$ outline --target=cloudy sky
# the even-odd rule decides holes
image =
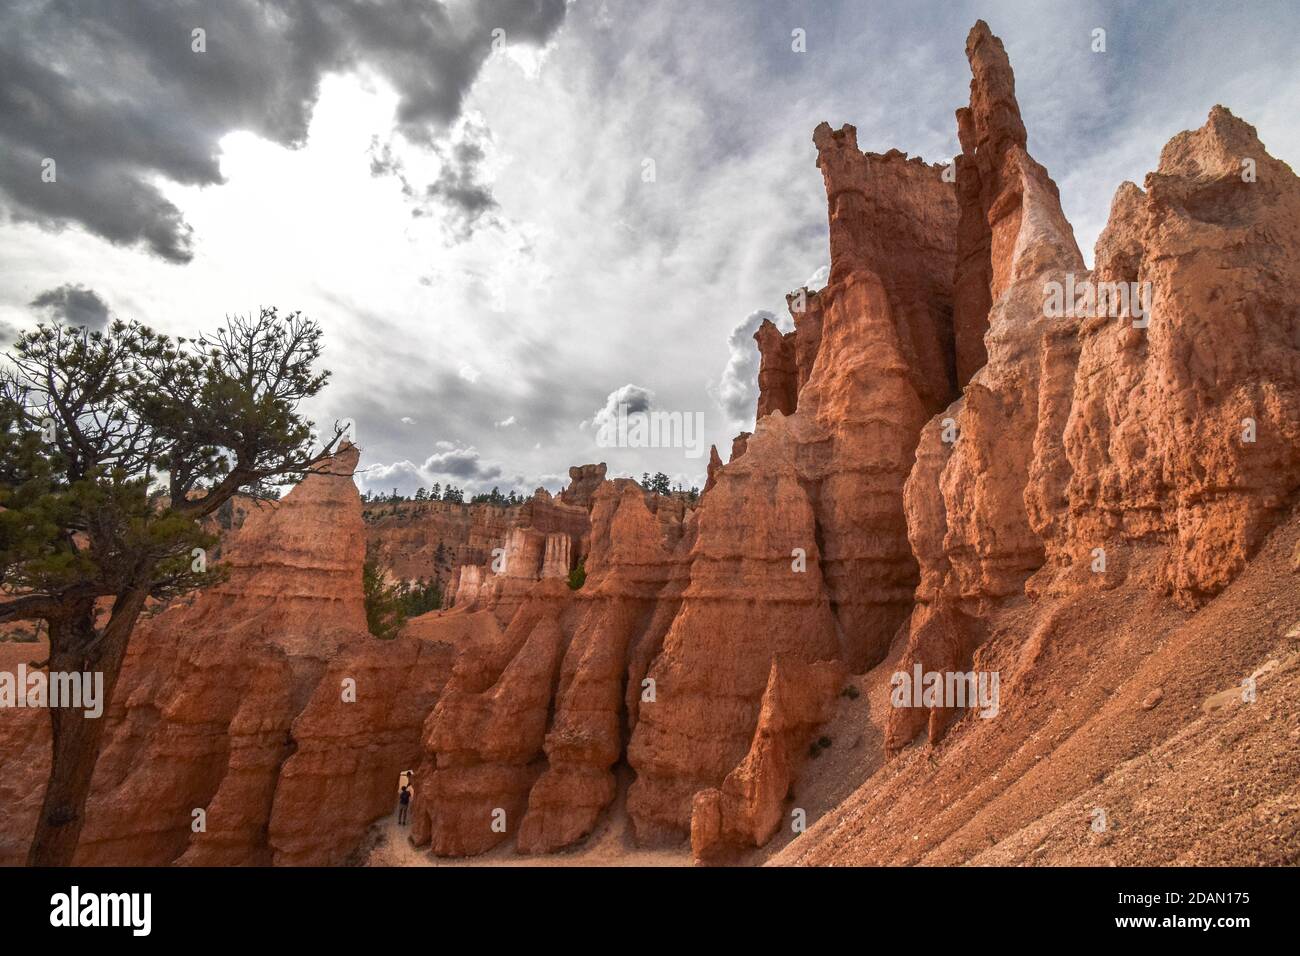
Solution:
[[[952,111],[968,99],[964,36],[983,17],[1008,46],[1033,153],[1053,173],[1087,259],[1121,180],[1141,181],[1171,134],[1200,125],[1218,102],[1256,125],[1271,153],[1295,165],[1300,158],[1300,74],[1294,68],[1300,20],[1292,4],[1009,2],[830,0],[208,0],[6,0],[0,10],[0,340],[45,318],[100,325],[110,316],[140,319],[172,334],[191,334],[263,305],[307,312],[323,324],[332,383],[308,411],[319,421],[352,418],[363,453],[363,487],[404,490],[448,481],[472,491],[562,487],[570,464],[607,460],[612,475],[661,470],[686,484],[702,483],[709,442],[726,451],[735,432],[752,426],[757,353],[750,336],[764,313],[783,314],[785,292],[825,275],[825,201],[810,134],[819,121],[856,124],[860,146],[946,160],[958,149]],[[620,397],[636,407],[703,415],[705,451],[600,448],[596,429]],[[1090,50],[1095,28],[1106,29],[1106,53]],[[805,31],[806,52],[792,50],[793,30]]]

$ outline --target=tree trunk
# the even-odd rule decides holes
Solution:
[[[102,712],[98,718],[87,717],[83,709],[49,707],[52,731],[52,762],[43,803],[28,857],[29,866],[66,866],[72,863],[84,821],[84,812],[111,702],[131,633],[147,598],[147,590],[135,589],[118,598],[101,637],[96,641],[94,603],[84,604],[70,617],[50,621],[50,652],[48,673],[103,673]]]

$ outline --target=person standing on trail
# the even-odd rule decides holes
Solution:
[[[408,785],[404,784],[399,793],[399,806],[398,821],[399,825],[407,825],[409,806],[412,792],[412,788]]]

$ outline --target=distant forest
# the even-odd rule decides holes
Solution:
[[[364,504],[371,505],[398,504],[408,502],[440,502],[466,503],[465,490],[448,484],[445,488],[438,483],[434,483],[431,489],[421,487],[411,496],[401,495],[395,487],[390,493],[363,491],[361,496]],[[645,473],[639,482],[643,488],[657,494],[683,497],[692,502],[697,501],[700,493],[698,487],[685,488],[679,483],[674,487],[668,476],[660,471],[652,475]],[[510,507],[522,504],[528,499],[512,490],[507,494],[502,494],[495,485],[491,491],[474,495],[468,500],[469,504],[487,504],[502,507]]]

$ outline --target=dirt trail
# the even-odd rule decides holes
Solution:
[[[594,832],[575,849],[550,854],[524,855],[515,853],[513,840],[479,856],[460,858],[440,858],[430,853],[427,847],[414,848],[408,840],[409,827],[398,825],[396,812],[372,828],[362,866],[511,866],[536,867],[668,867],[693,865],[689,849],[685,846],[667,849],[642,849],[633,843],[625,809],[626,783],[624,779],[615,803],[601,818]]]

